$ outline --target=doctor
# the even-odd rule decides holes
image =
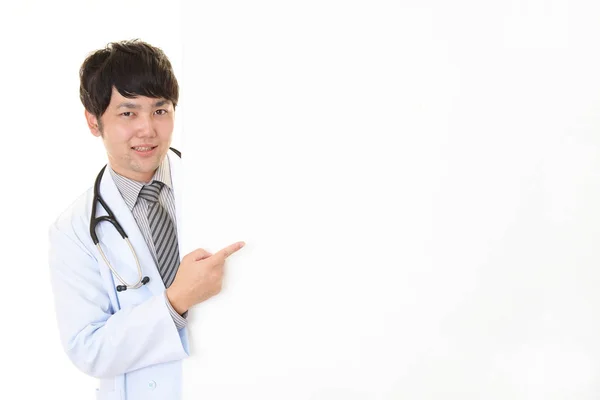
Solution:
[[[189,308],[219,293],[226,259],[244,246],[243,242],[234,243],[213,254],[200,248],[182,257],[179,252],[181,240],[179,229],[182,175],[179,156],[170,149],[179,90],[170,62],[161,50],[141,41],[125,41],[111,44],[87,56],[80,69],[80,95],[89,129],[94,136],[101,138],[106,150],[108,162],[97,182],[60,215],[49,229],[50,252],[49,263],[60,337],[66,354],[80,370],[100,380],[96,398],[106,400],[181,399],[181,361],[189,354],[186,318]],[[106,219],[111,213],[117,225]]]

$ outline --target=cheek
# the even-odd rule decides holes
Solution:
[[[167,120],[161,121],[157,124],[157,130],[159,133],[161,137],[168,137],[172,134],[174,127],[174,122],[172,118]]]
[[[129,142],[134,135],[135,131],[132,127],[127,124],[115,124],[113,131],[114,131],[114,137],[116,143],[124,143]]]
[[[105,140],[113,147],[122,147],[126,144],[128,144],[133,136],[133,130],[123,125],[113,124],[109,128],[105,129]]]

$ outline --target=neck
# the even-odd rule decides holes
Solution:
[[[149,173],[132,171],[130,170],[125,170],[114,165],[110,164],[110,167],[118,174],[128,179],[145,184],[149,183],[157,170],[155,170]]]

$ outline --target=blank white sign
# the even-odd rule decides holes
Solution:
[[[223,292],[189,312],[192,356],[184,362],[184,394],[186,399],[332,400],[415,399],[594,399],[600,395],[600,346],[599,287],[600,193],[600,61],[598,48],[600,5],[592,1],[481,1],[388,1],[218,2],[184,5],[184,53],[182,89],[184,163],[187,170],[183,225],[185,253],[199,247],[214,251],[241,239],[248,245],[228,260]]]

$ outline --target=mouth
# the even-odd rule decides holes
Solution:
[[[132,150],[141,155],[149,155],[153,153],[158,146],[134,146],[136,147],[131,147]]]

